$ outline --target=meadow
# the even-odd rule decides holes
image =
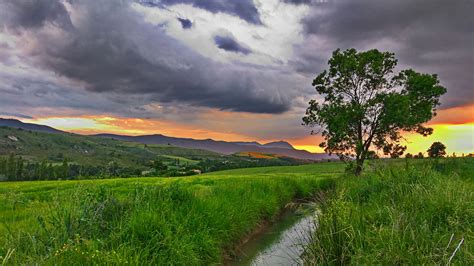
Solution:
[[[264,167],[222,171],[188,177],[166,178],[132,178],[92,180],[5,182],[0,187],[0,261],[6,264],[142,264],[209,265],[223,263],[229,256],[233,256],[236,246],[263,224],[276,220],[284,207],[297,199],[317,200],[320,207],[315,219],[317,227],[302,255],[307,265],[332,264],[440,264],[473,265],[474,194],[474,158],[447,158],[443,159],[406,159],[369,161],[363,174],[359,176],[344,173],[344,163],[323,163],[298,166]]]
[[[321,213],[317,219],[318,226],[312,237],[312,243],[308,246],[304,257],[308,265],[328,264],[333,265],[347,264],[362,265],[380,264],[385,265],[474,265],[474,158],[446,158],[418,160],[414,159],[372,163],[372,168],[360,177],[348,176],[340,178],[336,181],[335,188],[329,195],[329,199],[321,204]]]
[[[145,264],[207,265],[222,262],[225,256],[231,255],[234,246],[263,222],[274,219],[284,206],[295,199],[311,197],[315,192],[328,189],[333,185],[335,178],[342,174],[344,167],[341,163],[321,163],[298,166],[253,168],[223,171],[189,177],[171,178],[139,178],[92,180],[5,182],[0,187],[0,260],[7,264]]]

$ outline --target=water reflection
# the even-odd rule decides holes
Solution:
[[[300,257],[303,251],[305,246],[309,243],[311,235],[315,229],[315,224],[314,222],[316,213],[314,205],[305,204],[296,209],[292,209],[288,211],[275,223],[268,228],[261,234],[250,240],[241,249],[239,257],[230,264],[237,265],[299,265],[303,264]]]

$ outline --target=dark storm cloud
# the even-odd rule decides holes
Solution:
[[[252,0],[234,0],[230,1],[214,0],[163,0],[159,1],[155,0],[139,0],[138,2],[145,5],[151,6],[164,7],[173,5],[178,4],[189,4],[195,7],[203,9],[213,13],[217,13],[219,12],[226,13],[237,16],[246,21],[253,24],[261,24],[259,13]]]
[[[238,53],[247,54],[251,53],[251,50],[242,46],[233,38],[229,36],[220,36],[218,35],[214,37],[214,41],[218,48],[231,52],[235,52]]]
[[[0,11],[0,22],[4,25],[25,28],[36,28],[41,27],[46,23],[53,23],[62,27],[70,27],[71,25],[67,12],[63,5],[56,0],[32,0],[30,1],[6,0],[1,4],[2,8]]]
[[[85,88],[90,91],[108,94],[143,95],[149,102],[168,103],[186,103],[197,106],[210,107],[228,110],[261,113],[280,113],[289,109],[290,96],[281,95],[274,89],[279,82],[274,80],[274,76],[282,76],[278,73],[215,62],[196,53],[186,46],[165,34],[164,29],[145,23],[140,15],[130,8],[127,2],[82,2],[73,2],[73,8],[81,11],[72,28],[63,28],[59,38],[55,29],[51,34],[48,28],[41,30],[37,29],[29,31],[30,48],[27,55],[38,66],[53,71],[57,74],[85,84]],[[20,12],[16,6],[4,5],[0,8],[9,8],[8,12]],[[9,28],[24,26],[12,24],[18,20],[11,19]],[[54,12],[49,12],[47,18],[58,17]],[[63,9],[57,8],[55,12],[60,13]]]
[[[376,48],[395,52],[400,64],[404,67],[409,67],[423,72],[438,73],[441,81],[448,89],[448,93],[444,96],[443,107],[448,107],[465,104],[473,101],[474,97],[473,79],[474,53],[473,49],[474,45],[474,1],[463,0],[455,1],[433,0],[407,1],[347,0],[338,1],[322,1],[313,7],[313,13],[303,21],[305,28],[307,41],[299,52],[301,58],[295,63],[297,70],[304,72],[311,72],[315,73],[325,67],[330,51],[339,48],[345,49],[352,47],[363,49]],[[327,48],[324,52],[315,44],[314,40],[326,40]],[[313,52],[319,48],[318,53]]]
[[[193,24],[192,23],[189,19],[177,18],[178,20],[181,24],[183,29],[187,29],[191,28]]]

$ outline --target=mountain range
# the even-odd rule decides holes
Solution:
[[[256,142],[235,142],[219,141],[211,139],[202,140],[189,138],[179,138],[166,136],[159,134],[150,135],[132,136],[113,134],[97,134],[96,137],[108,138],[131,142],[146,144],[153,144],[168,145],[186,148],[207,150],[227,155],[242,152],[254,152],[277,155],[299,159],[310,160],[317,160],[332,159],[336,158],[325,153],[313,153],[303,150],[297,150],[290,144],[284,141],[280,141],[263,144]],[[67,133],[48,126],[21,122],[21,121],[13,119],[4,119],[0,118],[0,126],[4,126],[16,128],[20,128],[26,130],[53,133]]]
[[[21,121],[14,119],[10,119],[0,118],[0,126],[4,126],[14,128],[20,128],[26,130],[34,131],[38,132],[55,133],[63,133],[65,132],[48,126],[30,123],[25,123]]]

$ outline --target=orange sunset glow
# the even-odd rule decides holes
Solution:
[[[50,117],[26,120],[24,121],[46,125],[70,132],[75,133],[89,135],[103,133],[108,133],[132,135],[137,135],[160,134],[170,136],[201,139],[212,138],[218,140],[227,140],[231,141],[242,140],[246,141],[251,139],[241,135],[230,133],[209,131],[205,129],[201,129],[180,124],[170,121],[164,121],[135,118],[120,118],[105,116],[88,116],[86,117]]]
[[[48,117],[24,120],[25,122],[36,123],[46,125],[70,132],[81,134],[89,134],[110,133],[130,135],[141,135],[162,134],[168,136],[199,139],[209,139],[228,141],[251,141],[255,140],[264,143],[281,139],[275,139],[257,138],[253,136],[239,133],[205,129],[178,123],[172,121],[134,118],[125,118],[106,116],[85,116],[83,117]],[[438,115],[427,125],[434,129],[434,134],[424,137],[418,134],[410,133],[403,134],[406,141],[402,142],[407,146],[407,152],[411,153],[426,152],[427,148],[435,141],[440,141],[446,144],[448,153],[467,154],[474,152],[474,120],[472,115],[474,111],[474,105],[463,107],[457,107],[438,111]],[[309,135],[299,138],[293,138],[285,139],[297,149],[318,153],[323,151],[318,145],[323,139],[319,135]],[[228,119],[232,119],[233,113],[214,111],[206,113],[206,117],[224,116]],[[268,115],[264,115],[267,120]]]

